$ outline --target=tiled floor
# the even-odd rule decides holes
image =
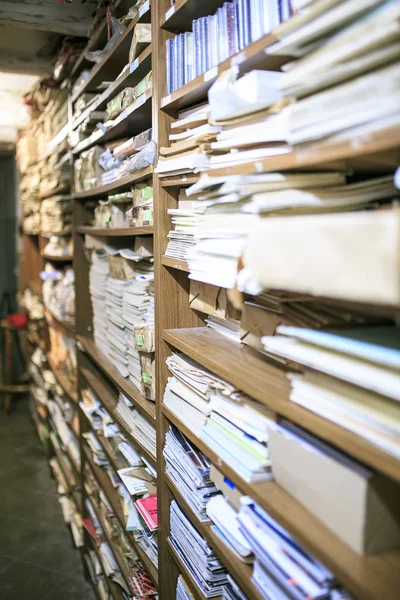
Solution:
[[[23,400],[17,400],[9,417],[0,412],[0,600],[95,600],[91,587],[84,579],[79,551],[74,548],[68,528],[64,523],[57,497],[55,481],[50,477],[49,467],[30,418],[27,403]]]

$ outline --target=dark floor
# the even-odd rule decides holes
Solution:
[[[8,418],[0,411],[0,600],[93,600],[94,596],[91,586],[85,582],[79,552],[73,545],[69,529],[64,523],[56,491],[56,483],[50,476],[49,467],[30,417],[26,401],[18,400]]]

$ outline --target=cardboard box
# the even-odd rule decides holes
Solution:
[[[267,310],[262,306],[258,304],[250,302],[245,302],[242,312],[240,328],[240,334],[241,342],[250,347],[259,351],[264,352],[264,348],[260,340],[262,336],[273,335],[278,325],[286,323],[286,320],[280,315]]]
[[[355,551],[360,554],[370,554],[382,552],[400,547],[400,486],[356,463],[360,468],[352,468],[348,465],[349,459],[343,454],[344,461],[336,459],[308,443],[296,440],[289,434],[280,430],[270,429],[268,445],[274,477],[281,486]]]

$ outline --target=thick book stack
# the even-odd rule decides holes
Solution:
[[[192,22],[192,31],[180,34],[166,42],[167,80],[168,93],[172,92],[217,65],[221,63],[244,48],[250,43],[275,29],[280,23],[289,18],[291,12],[289,0],[233,0],[233,2],[225,2],[214,15],[199,18]]]

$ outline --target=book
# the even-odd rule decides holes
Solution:
[[[150,530],[151,531],[155,531],[158,527],[157,501],[157,496],[153,495],[146,498],[139,499],[134,503],[139,512],[142,516]]]

